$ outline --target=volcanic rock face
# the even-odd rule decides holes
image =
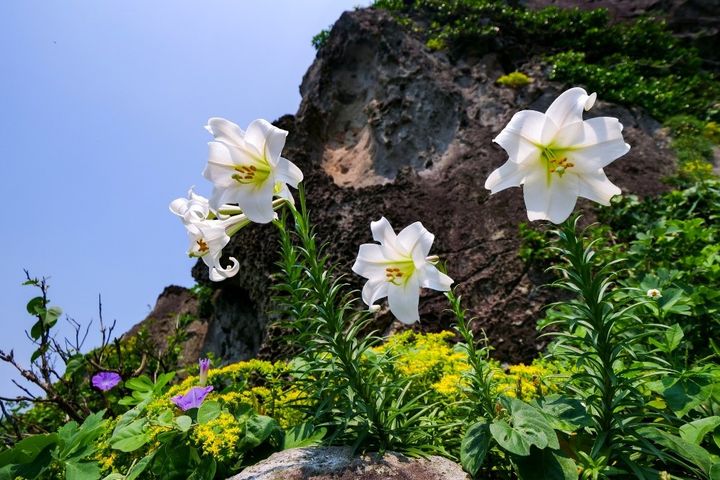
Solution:
[[[290,132],[284,154],[303,170],[309,206],[320,242],[325,242],[339,273],[347,273],[356,288],[363,282],[349,271],[361,243],[371,242],[370,222],[385,215],[397,231],[418,220],[437,236],[431,253],[441,256],[475,323],[474,328],[484,328],[499,360],[528,361],[542,346],[536,340],[536,322],[552,293],[541,287],[547,279],[526,266],[518,257],[518,224],[527,220],[520,189],[509,189],[491,197],[483,187],[488,174],[507,160],[505,152],[491,141],[517,111],[524,109],[544,110],[566,86],[547,82],[542,64],[528,64],[523,70],[534,77],[534,83],[519,91],[495,86],[495,80],[505,73],[492,54],[481,58],[455,58],[427,49],[421,38],[402,28],[388,13],[368,8],[342,14],[300,86],[303,100],[296,116],[284,116],[274,123]],[[272,226],[252,225],[235,236],[226,253],[241,260],[240,274],[217,285],[224,303],[217,314],[236,337],[227,346],[223,359],[243,358],[255,352],[271,305],[271,273],[275,271],[277,237]],[[620,118],[627,142],[632,146],[631,152],[605,169],[610,179],[622,188],[624,194],[652,195],[664,189],[659,179],[672,171],[674,160],[663,144],[658,124],[640,113],[599,101],[587,117],[608,115]],[[428,331],[444,330],[452,324],[443,295],[424,290],[420,304],[421,322],[412,328]],[[393,321],[386,309],[378,314],[377,327],[385,331]],[[199,281],[207,282],[207,268],[200,262],[192,272]],[[276,354],[273,335],[265,343],[265,354]],[[579,203],[589,213],[589,203]]]
[[[142,329],[146,329],[149,336],[156,344],[161,352],[166,349],[168,337],[173,334],[176,325],[182,315],[191,315],[194,319],[187,328],[188,340],[184,343],[182,352],[179,359],[179,366],[185,366],[195,362],[202,354],[205,347],[208,334],[208,327],[213,326],[205,318],[200,318],[198,314],[200,310],[198,300],[187,288],[172,285],[165,288],[159,296],[153,309],[146,319],[132,327],[129,331],[124,334],[122,338],[127,338],[138,334]]]
[[[247,468],[241,473],[227,480],[384,480],[388,479],[403,480],[466,480],[470,478],[459,465],[443,457],[433,456],[426,458],[410,458],[398,453],[388,452],[383,456],[376,455],[354,456],[350,447],[309,447],[291,449],[276,453],[267,459]]]

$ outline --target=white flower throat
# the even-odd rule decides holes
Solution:
[[[570,162],[565,154],[569,150],[567,149],[554,148],[551,146],[545,146],[547,147],[542,147],[541,160],[545,165],[547,170],[548,184],[551,180],[552,174],[556,174],[561,177],[567,172],[567,170],[575,166],[574,163]]]
[[[398,286],[405,285],[415,271],[414,261],[410,258],[409,260],[395,263],[385,269],[385,275],[388,282]]]
[[[233,168],[237,173],[233,174],[232,177],[235,181],[241,184],[262,184],[268,177],[270,173],[270,169],[263,167],[258,168],[256,165],[238,165]]]

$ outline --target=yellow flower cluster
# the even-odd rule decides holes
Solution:
[[[454,336],[454,332],[446,331],[434,334],[416,334],[410,330],[391,336],[386,343],[374,350],[377,354],[388,353],[393,356],[395,368],[399,373],[405,376],[412,376],[423,377],[432,383],[436,382],[445,374],[455,373],[467,369],[466,357],[463,353],[454,351],[449,342]]]
[[[117,454],[116,450],[111,452],[96,456],[96,459],[101,468],[101,471],[105,472],[106,471],[112,471],[114,465],[117,458]]]
[[[553,385],[543,381],[548,375],[552,373],[542,362],[538,361],[532,364],[527,366],[523,364],[509,366],[504,374],[498,377],[499,382],[498,387],[499,392],[510,397],[518,397],[522,399],[531,399],[541,395],[545,395],[558,389]]]
[[[297,408],[302,402],[304,395],[282,379],[289,371],[289,366],[283,362],[272,363],[260,360],[250,360],[235,363],[216,369],[211,368],[208,373],[208,384],[219,383],[230,385],[232,389],[226,392],[214,391],[207,396],[206,400],[216,400],[232,408],[244,404],[251,406],[258,414],[270,416],[277,420],[283,428],[302,423],[302,413]],[[176,412],[177,408],[170,399],[176,395],[185,393],[192,387],[198,385],[199,380],[197,376],[189,376],[180,383],[169,388],[163,396],[152,401],[147,408],[150,416],[157,415],[169,409]],[[151,429],[151,437],[154,438],[157,432]]]
[[[385,344],[373,350],[378,354],[386,354],[391,356],[396,369],[401,375],[414,377],[416,387],[429,388],[446,397],[458,397],[467,384],[466,377],[469,370],[466,353],[456,347],[451,346],[450,341],[455,335],[451,330],[433,334],[417,334],[411,331],[406,331],[391,337]],[[547,364],[539,360],[528,366],[523,364],[510,366],[504,370],[498,363],[492,362],[492,378],[497,393],[513,396],[521,395],[525,399],[532,399],[540,393],[545,394],[554,389],[548,386],[544,381],[550,374],[557,373]]]
[[[458,394],[461,392],[461,388],[465,383],[461,375],[456,373],[450,373],[442,376],[440,380],[432,385],[432,388],[439,393],[446,396],[453,396]]]
[[[694,179],[706,179],[713,176],[713,165],[704,159],[697,159],[693,160],[690,160],[682,164],[679,169],[681,175]]]
[[[223,412],[216,418],[204,424],[200,424],[195,427],[192,432],[192,438],[205,455],[211,456],[220,461],[229,460],[233,459],[236,455],[236,451],[242,430],[242,426],[234,416],[227,412]]]

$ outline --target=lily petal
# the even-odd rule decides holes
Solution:
[[[630,146],[624,140],[622,134],[622,125],[616,118],[608,117],[598,117],[583,122],[582,139],[577,141],[569,155],[573,160],[580,173],[591,172],[604,167],[630,150]]]
[[[394,316],[403,323],[407,324],[411,324],[419,320],[419,284],[416,278],[411,278],[405,283],[401,285],[388,284],[388,301],[390,309]]]
[[[249,125],[245,135],[245,142],[255,147],[261,155],[264,155],[270,164],[276,166],[284,146],[288,132],[276,127],[264,119],[259,119],[254,121]]]
[[[303,180],[304,177],[302,171],[292,162],[280,156],[276,166],[275,175],[276,180],[286,183],[295,188],[297,188],[299,183]]]
[[[532,160],[533,157],[540,154],[537,144],[542,143],[541,133],[545,125],[545,115],[540,112],[529,110],[525,110],[516,113],[505,128],[492,140],[501,146],[508,154],[510,160],[516,163],[522,163]]]
[[[610,200],[613,196],[621,194],[621,190],[609,180],[603,170],[599,170],[595,172],[587,172],[580,176],[578,176],[579,180],[579,188],[578,195],[604,205],[610,205]]]
[[[217,282],[222,281],[235,275],[239,272],[239,263],[236,258],[232,257],[228,257],[232,264],[226,268],[220,266],[219,262],[211,267],[209,271],[209,276],[210,280]]]
[[[273,182],[269,181],[265,181],[259,186],[251,188],[240,188],[234,189],[234,200],[242,210],[249,220],[256,223],[269,223],[276,217],[273,209],[272,200],[275,186]],[[225,199],[223,203],[230,203],[230,199]]]
[[[426,258],[429,254],[431,248],[434,241],[435,236],[426,229],[421,222],[415,222],[402,230],[397,237],[398,242],[406,252],[410,252],[417,267],[426,263]]]
[[[357,274],[369,279],[377,278],[381,278],[386,282],[385,274],[385,270],[389,264],[388,260],[384,254],[381,246],[376,244],[369,243],[360,245],[358,255],[355,262],[352,267],[352,271]]]
[[[519,186],[524,182],[525,178],[533,167],[533,163],[529,162],[521,164],[508,160],[507,162],[492,172],[485,182],[485,188],[491,190],[491,195],[510,187]]]
[[[286,200],[292,204],[294,204],[294,199],[291,192],[285,183],[280,182],[279,185],[276,181],[276,187],[280,185],[279,191],[277,188],[274,190],[274,195],[277,197],[282,198]]]
[[[447,275],[439,271],[439,269],[433,265],[427,264],[423,269],[420,277],[421,281],[420,285],[425,288],[430,288],[439,291],[449,291],[451,286],[454,281]]]
[[[549,118],[560,128],[567,124],[578,122],[583,120],[582,116],[584,111],[589,109],[593,104],[595,100],[595,94],[591,97],[583,88],[575,87],[564,92],[554,100],[545,113],[545,115]]]
[[[232,185],[236,182],[231,178],[234,172],[233,168],[234,164],[228,146],[219,142],[208,142],[209,152],[209,160],[203,172],[203,176],[210,181],[216,186],[221,187],[227,187]]]
[[[364,286],[362,290],[362,298],[366,305],[371,306],[378,300],[387,296],[388,294],[388,282],[384,278],[382,279],[369,280]]]
[[[576,203],[579,188],[578,183],[578,176],[573,174],[566,174],[561,177],[553,175],[549,181],[545,171],[539,169],[532,172],[526,179],[524,185],[524,198],[529,220],[549,220],[555,224],[559,224],[569,217]]]
[[[218,141],[231,145],[240,146],[244,143],[245,132],[236,124],[223,118],[217,117],[213,117],[208,120],[206,128],[214,137]]]

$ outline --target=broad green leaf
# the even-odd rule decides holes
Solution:
[[[215,459],[211,457],[203,457],[200,462],[190,475],[187,480],[213,480],[215,477],[217,466]]]
[[[712,393],[712,387],[708,388],[707,379],[697,378],[683,378],[676,381],[662,392],[662,394],[669,408],[679,417],[686,415],[689,411],[703,403]]]
[[[664,311],[682,315],[686,315],[690,314],[690,309],[688,305],[686,305],[687,299],[681,289],[677,288],[663,289],[663,295],[658,302],[660,307]]]
[[[42,335],[44,330],[42,321],[38,320],[31,328],[30,333],[31,337],[35,340],[38,340]]]
[[[709,453],[702,447],[689,442],[677,436],[672,435],[654,427],[641,429],[640,433],[646,438],[664,447],[673,451],[702,469],[705,473],[709,474],[713,462]]]
[[[285,432],[282,449],[284,450],[292,448],[314,446],[320,444],[327,432],[327,429],[321,428],[316,430],[311,422],[306,422],[291,428]]]
[[[20,464],[32,462],[46,447],[57,444],[58,438],[57,434],[49,434],[33,435],[22,440],[17,443],[11,448],[0,453],[0,468],[12,464]]]
[[[106,410],[102,410],[88,416],[79,427],[76,422],[70,422],[58,430],[58,435],[60,439],[60,447],[57,453],[58,458],[62,460],[73,460],[77,461],[93,453],[96,449],[96,444],[95,440],[104,432],[104,421],[103,416]]]
[[[136,450],[146,444],[150,439],[149,435],[145,432],[145,426],[148,420],[144,418],[142,419],[136,420],[120,429],[116,428],[109,441],[111,448],[125,452],[131,452]]]
[[[86,365],[85,356],[81,354],[77,354],[69,358],[66,363],[65,374],[67,376],[71,376],[77,372]]]
[[[161,393],[163,389],[175,376],[175,372],[168,372],[160,375],[157,380],[153,386],[153,391],[157,394]]]
[[[178,427],[182,432],[186,432],[190,429],[192,425],[192,421],[191,417],[184,415],[183,415],[176,418],[175,417],[175,422]]]
[[[152,463],[151,472],[159,478],[176,479],[182,479],[187,478],[187,473],[191,467],[191,448],[185,445],[165,443],[155,454],[155,459]]]
[[[533,402],[533,406],[537,406],[546,416],[547,421],[553,429],[560,430],[566,432],[573,432],[582,427],[590,426],[592,421],[585,407],[579,400],[568,398],[555,394]]]
[[[42,314],[43,320],[43,324],[46,329],[50,329],[56,324],[58,319],[62,313],[62,309],[58,307],[54,306],[49,308]]]
[[[18,478],[28,478],[26,479],[45,478],[41,475],[48,469],[52,468],[53,460],[53,454],[56,448],[52,445],[48,445],[34,458],[30,461],[26,463],[10,465],[0,468],[0,480],[15,480]]]
[[[244,447],[251,449],[261,444],[272,434],[274,430],[279,429],[277,422],[273,419],[269,417],[260,415],[252,415],[247,421],[245,427],[245,438],[243,443]]]
[[[495,420],[490,426],[491,433],[500,446],[510,452],[522,456],[530,455],[530,448],[533,444],[540,449],[548,447],[555,449],[559,448],[559,443],[555,432],[548,422],[544,415],[529,405],[515,398],[511,399],[503,398],[503,402],[510,413],[509,423],[502,419]]]
[[[111,473],[104,477],[103,478],[102,480],[124,480],[126,479],[125,475],[115,472]]]
[[[720,462],[716,462],[718,463],[713,464],[710,470],[709,474],[710,480],[720,480]]]
[[[26,307],[29,314],[33,315],[37,315],[41,314],[44,310],[43,302],[44,302],[42,297],[38,296],[33,298],[28,302]]]
[[[124,480],[134,480],[138,478],[140,474],[142,474],[150,464],[154,458],[155,452],[153,452],[140,460],[134,465],[130,468]]]
[[[468,428],[462,440],[460,455],[461,463],[464,469],[474,477],[476,476],[482,465],[486,455],[489,450],[490,442],[492,437],[487,420],[483,419]]]
[[[665,331],[665,339],[667,344],[668,352],[674,351],[680,344],[683,338],[684,334],[682,329],[679,324],[675,324]]]
[[[172,426],[174,419],[174,415],[171,409],[165,409],[159,414],[155,420],[155,423],[162,426]]]
[[[689,423],[680,427],[680,437],[686,441],[698,445],[700,445],[705,435],[715,430],[715,429],[720,423],[720,416],[712,416],[706,418],[700,419]]]
[[[220,415],[221,411],[221,407],[219,402],[212,400],[210,401],[204,401],[201,405],[198,410],[197,417],[197,421],[199,424],[203,424],[215,419]]]
[[[532,448],[530,456],[520,457],[513,457],[513,461],[518,467],[519,478],[522,480],[534,480],[539,478],[540,473],[543,480],[578,480],[578,475],[577,466],[573,460],[565,455],[561,452],[546,449],[540,450],[536,448]]]
[[[152,392],[153,388],[153,384],[149,377],[145,375],[140,376],[129,379],[125,382],[125,386],[129,389],[134,390],[141,392]]]
[[[99,480],[101,475],[101,470],[99,465],[95,462],[83,461],[85,462],[77,462],[71,461],[66,463],[65,468],[65,480]]]

